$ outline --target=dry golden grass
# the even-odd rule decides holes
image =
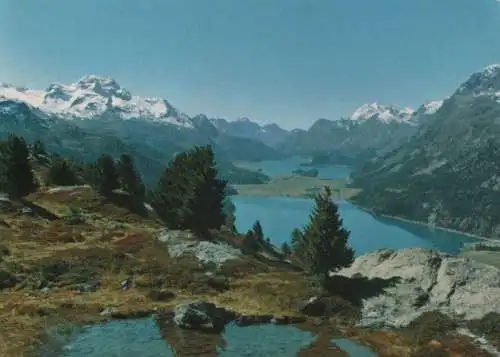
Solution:
[[[265,315],[288,316],[297,315],[297,309],[293,307],[300,301],[303,301],[311,296],[311,290],[310,286],[303,276],[297,273],[287,272],[273,272],[269,273],[263,273],[251,276],[236,281],[232,284],[231,289],[216,296],[211,297],[210,301],[224,307],[244,314],[257,315],[261,314]]]

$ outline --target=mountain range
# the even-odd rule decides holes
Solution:
[[[147,182],[153,182],[174,155],[195,145],[212,144],[222,173],[234,183],[263,183],[270,178],[260,173],[237,168],[231,162],[282,158],[289,155],[306,154],[318,159],[318,163],[344,163],[356,166],[351,178],[352,186],[363,189],[353,202],[378,212],[487,236],[500,236],[500,210],[496,208],[500,197],[500,93],[500,65],[491,65],[471,75],[445,100],[426,103],[415,110],[376,103],[362,105],[349,116],[337,120],[319,119],[307,130],[299,129],[287,131],[274,124],[262,126],[246,118],[230,121],[219,118],[209,118],[202,114],[190,117],[162,99],[136,97],[108,77],[87,76],[70,85],[52,84],[45,90],[36,90],[0,84],[0,137],[11,133],[21,135],[31,142],[40,138],[50,151],[85,161],[94,160],[104,152],[116,157],[125,152],[132,153]]]
[[[245,117],[244,117],[234,121],[230,121],[219,118],[210,120],[216,128],[221,132],[225,133],[232,136],[252,139],[260,141],[269,146],[274,147],[284,140],[290,132],[273,123],[265,125],[261,125]]]
[[[24,136],[29,141],[41,139],[51,151],[86,161],[93,160],[104,152],[116,156],[124,152],[131,152],[136,158],[139,166],[146,178],[157,177],[168,161],[177,153],[190,148],[194,145],[212,144],[218,161],[226,173],[239,178],[240,182],[253,182],[265,180],[265,175],[246,171],[235,167],[231,162],[237,160],[249,161],[281,158],[282,154],[256,138],[257,134],[247,135],[232,135],[231,130],[218,129],[215,124],[222,120],[212,120],[203,115],[191,117],[173,107],[167,100],[134,96],[111,78],[89,75],[70,85],[52,84],[45,90],[36,90],[4,84],[0,84],[0,135],[15,134]]]
[[[72,84],[51,84],[46,90],[37,90],[0,83],[0,105],[3,109],[3,116],[9,120],[0,121],[0,134],[8,132],[27,135],[29,139],[39,138],[37,133],[50,128],[56,137],[47,144],[57,152],[63,151],[65,155],[82,156],[82,160],[93,159],[104,146],[113,154],[127,150],[138,156],[147,175],[156,175],[173,155],[195,145],[212,144],[219,162],[232,170],[238,170],[229,162],[236,161],[253,161],[295,155],[320,155],[335,163],[361,163],[395,148],[413,134],[426,117],[440,106],[442,102],[432,102],[416,110],[374,103],[362,105],[350,117],[337,120],[318,119],[308,130],[296,129],[289,132],[276,124],[260,125],[245,117],[232,121],[220,118],[210,118],[202,114],[191,117],[177,109],[165,99],[135,96],[128,90],[122,87],[113,78],[89,75]],[[25,117],[19,116],[13,108],[19,108]],[[94,141],[100,141],[101,145],[95,145]]]
[[[425,222],[431,225],[442,226],[485,236],[499,237],[500,233],[500,211],[498,205],[500,195],[500,65],[491,65],[473,74],[457,88],[414,134],[403,144],[383,156],[374,159],[352,175],[352,184],[363,189],[362,193],[355,198],[355,202],[383,214],[399,216]]]
[[[281,151],[290,154],[313,155],[313,163],[320,164],[361,164],[370,159],[388,152],[399,146],[415,133],[421,124],[425,123],[429,118],[441,105],[441,100],[425,104],[416,110],[408,108],[403,108],[393,105],[384,105],[377,103],[365,104],[354,111],[351,116],[337,120],[319,119],[307,130],[294,129],[280,144],[274,146]]]

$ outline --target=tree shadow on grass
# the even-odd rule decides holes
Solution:
[[[392,287],[400,282],[400,278],[398,277],[387,279],[376,278],[372,279],[362,276],[347,277],[339,275],[336,275],[329,277],[325,284],[325,288],[328,293],[339,296],[357,306],[362,306],[362,300],[377,296],[383,293],[385,289]]]

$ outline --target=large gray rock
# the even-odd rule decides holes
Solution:
[[[205,241],[199,239],[192,234],[186,231],[170,230],[160,230],[157,236],[158,240],[166,245],[169,253],[173,257],[179,257],[185,254],[192,255],[201,263],[208,265],[212,264],[219,267],[228,261],[239,259],[241,255],[241,251],[230,246],[228,244]]]
[[[434,250],[419,248],[411,248],[397,251],[385,250],[380,250],[358,257],[352,266],[339,271],[335,274],[346,277],[356,277],[363,276],[370,279],[374,278],[392,280],[399,278],[397,282],[383,289],[378,295],[365,297],[363,301],[362,316],[360,325],[366,327],[404,327],[424,312],[438,310],[449,315],[458,316],[468,320],[480,318],[489,312],[500,312],[500,270],[492,266],[473,261],[466,258],[460,258],[440,253]]]
[[[186,303],[175,306],[173,321],[176,326],[182,328],[200,330],[212,332],[219,332],[223,330],[226,324],[235,318],[234,313],[218,307],[211,303],[200,301],[196,301],[194,302]]]

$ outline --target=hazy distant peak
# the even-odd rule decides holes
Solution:
[[[254,123],[247,117],[240,117],[235,120],[236,122],[247,123]]]

